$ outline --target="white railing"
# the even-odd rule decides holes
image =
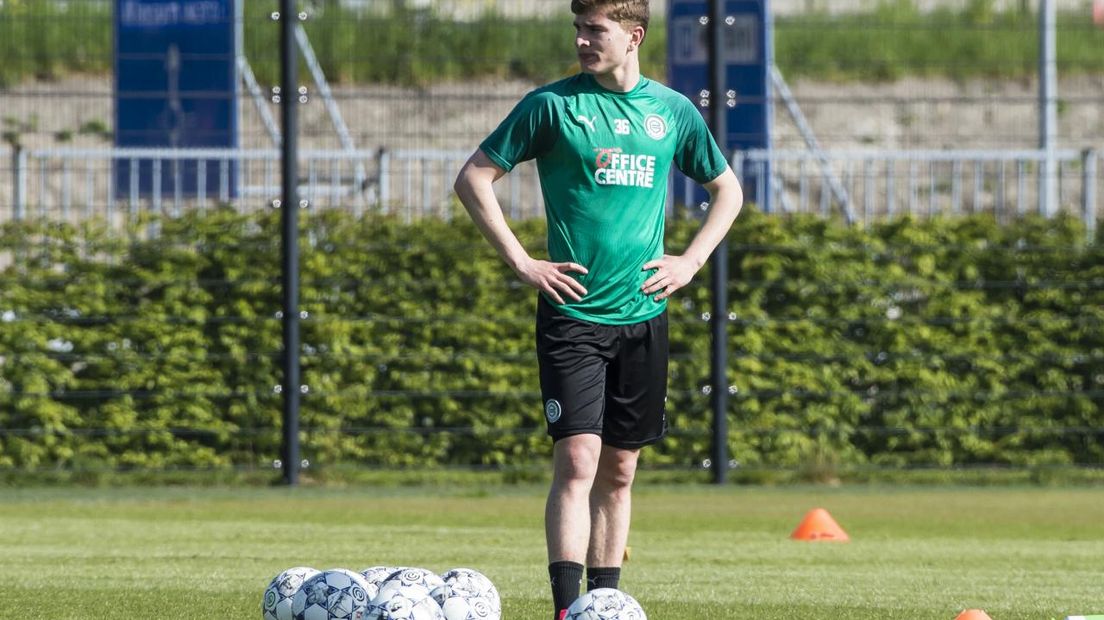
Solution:
[[[1055,150],[1053,171],[1058,187],[1057,204],[1047,204],[1045,186],[1050,154],[1044,150],[926,150],[904,151],[864,150],[847,151],[755,150],[740,152],[733,157],[733,170],[743,171],[749,195],[763,196],[769,187],[771,211],[814,213],[827,216],[837,214],[856,224],[900,216],[925,217],[941,214],[991,213],[1003,219],[1036,213],[1050,216],[1060,211],[1076,213],[1083,218],[1091,235],[1101,214],[1097,203],[1098,159],[1096,150]]]
[[[43,217],[72,221],[97,216],[113,221],[143,212],[177,214],[186,209],[202,209],[225,203],[242,210],[267,207],[281,195],[279,149],[155,149],[121,148],[116,149],[27,149],[8,156],[11,162],[11,181],[0,176],[0,220]],[[303,150],[299,156],[299,195],[313,207],[351,209],[359,215],[367,211],[396,214],[408,219],[423,217],[451,217],[457,207],[451,185],[470,151],[397,149],[393,150]],[[513,218],[530,217],[544,213],[534,165],[524,164],[496,186],[504,210]],[[4,209],[5,196],[11,196],[10,206]]]
[[[1097,202],[1098,152],[1090,151],[1058,150],[1054,155],[1059,204],[1048,206],[1040,189],[1045,180],[1048,152],[1039,150],[818,151],[754,150],[735,153],[732,167],[744,176],[748,196],[763,196],[769,187],[773,212],[837,214],[856,224],[905,215],[916,217],[988,212],[1005,219],[1031,213],[1077,212],[1093,235],[1100,212]],[[280,154],[278,150],[56,149],[23,151],[11,156],[11,181],[0,176],[0,220],[37,216],[76,220],[99,215],[111,220],[147,211],[172,214],[222,203],[244,210],[266,207],[280,195]],[[451,184],[469,153],[462,150],[306,150],[299,153],[300,194],[312,207],[395,214],[409,220],[424,217],[451,217],[458,209]],[[534,165],[527,162],[495,185],[506,214],[515,219],[543,216],[543,201]],[[4,209],[3,195],[12,195],[11,208]]]

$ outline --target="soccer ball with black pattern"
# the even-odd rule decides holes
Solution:
[[[636,600],[628,594],[612,588],[600,588],[590,591],[576,599],[567,610],[565,620],[646,620],[646,616],[642,608]]]
[[[265,590],[262,601],[262,620],[293,620],[292,605],[292,598],[306,580],[321,572],[311,567],[293,567],[282,572],[273,578]]]
[[[444,600],[441,606],[445,620],[501,620],[501,614],[494,609],[490,601],[480,596],[471,596],[459,591],[455,591]]]
[[[485,599],[491,606],[496,617],[501,615],[501,600],[498,592],[492,581],[477,570],[466,568],[454,568],[441,575],[445,584],[433,590],[432,594],[443,606],[446,598],[458,593],[469,597],[479,597]]]
[[[374,586],[377,593],[380,586],[387,578],[398,571],[405,570],[404,568],[388,566],[374,566],[360,571],[360,573],[368,584]],[[376,594],[372,594],[373,599]]]
[[[425,587],[419,584],[403,584],[396,581],[385,582],[376,598],[371,601],[364,620],[445,620],[441,607]]]
[[[380,591],[397,585],[406,586],[414,585],[424,587],[429,593],[444,584],[444,580],[434,572],[430,570],[422,568],[404,568],[398,570],[387,577],[380,585]]]
[[[368,586],[360,574],[346,569],[337,568],[325,571],[308,579],[292,598],[292,609],[295,620],[363,620],[368,608]]]

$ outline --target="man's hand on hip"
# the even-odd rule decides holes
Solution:
[[[642,286],[642,291],[649,295],[655,294],[654,301],[660,301],[669,297],[676,291],[690,282],[700,267],[692,259],[682,256],[665,255],[661,258],[647,263],[641,268],[646,271],[655,270],[645,281]]]
[[[582,274],[588,274],[587,268],[572,262],[557,263],[541,260],[531,259],[517,269],[517,275],[525,283],[545,293],[558,304],[564,304],[563,295],[575,301],[579,301],[587,292],[584,286],[577,280],[569,275],[570,271]]]

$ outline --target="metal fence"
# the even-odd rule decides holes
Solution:
[[[981,213],[990,213],[1003,220],[1034,213],[1050,216],[1062,211],[1082,217],[1091,240],[1100,214],[1098,203],[1098,157],[1096,150],[1059,150],[1050,164],[1046,150],[974,151],[879,151],[875,150],[822,152],[777,150],[757,150],[736,154],[733,169],[750,171],[757,184],[756,195],[765,195],[769,182],[774,204],[783,212],[841,214],[851,223],[864,223],[897,216],[924,217]],[[1052,164],[1057,188],[1057,204],[1047,204],[1045,187],[1047,171]],[[770,175],[763,173],[769,166]]]
[[[30,149],[7,155],[13,161],[9,208],[0,207],[0,221],[33,217],[72,221],[98,217],[115,223],[144,211],[176,215],[185,209],[203,209],[226,203],[245,211],[268,206],[280,195],[280,151],[273,149]],[[398,149],[394,150],[305,150],[300,152],[300,193],[310,206],[348,209],[359,215],[367,211],[397,215],[408,221],[422,217],[451,217],[456,205],[452,190],[453,179],[470,152],[452,150]],[[543,214],[543,203],[533,163],[522,164],[499,184],[500,198],[509,216],[517,219]]]
[[[1004,220],[1035,212],[1049,216],[1061,211],[1079,216],[1092,237],[1100,214],[1097,151],[1058,150],[1055,154],[1055,175],[1058,188],[1058,204],[1047,206],[1043,189],[1049,154],[1041,150],[830,151],[782,150],[738,152],[733,159],[733,170],[745,171],[759,186],[748,189],[763,196],[769,182],[777,210],[784,213],[818,213],[826,216],[839,215],[856,224],[905,215],[918,218],[988,212]],[[42,217],[71,221],[101,216],[110,221],[145,211],[178,215],[183,209],[202,209],[218,204],[233,204],[244,210],[267,206],[279,196],[279,150],[60,149],[23,150],[14,157],[11,210],[0,210],[0,219]],[[455,150],[399,149],[391,151],[306,150],[300,153],[300,193],[310,206],[394,214],[408,221],[423,217],[451,217],[457,206],[451,183],[469,152]],[[533,164],[525,164],[502,179],[497,189],[505,211],[515,219],[543,216],[543,199]],[[152,187],[139,187],[139,170],[151,171]],[[673,203],[692,204],[693,196],[673,196]],[[127,164],[121,175],[114,170],[121,163]],[[762,173],[770,165],[770,180]]]

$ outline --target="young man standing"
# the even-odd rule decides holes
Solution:
[[[553,443],[553,478],[545,513],[550,578],[557,620],[579,593],[585,565],[588,588],[617,587],[630,524],[631,489],[641,448],[659,441],[667,431],[665,411],[668,356],[666,300],[692,279],[727,232],[742,206],[742,190],[698,111],[686,97],[640,75],[639,48],[644,41],[649,18],[648,0],[571,0],[581,73],[530,92],[466,162],[456,179],[455,190],[479,229],[522,281],[538,290],[537,349],[544,412]],[[520,162],[535,158],[546,206],[549,261],[529,256],[507,224],[492,185]],[[709,190],[713,204],[700,230],[682,254],[663,254],[666,183],[671,163]]]

